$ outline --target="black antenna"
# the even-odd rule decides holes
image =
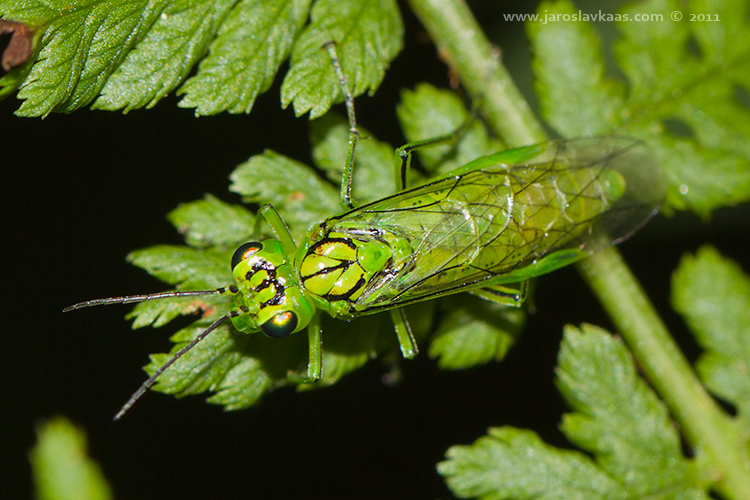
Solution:
[[[148,294],[113,297],[85,301],[64,308],[62,312],[67,312],[88,307],[103,305],[124,304],[148,301],[171,297],[203,296],[223,293],[228,290],[232,293],[238,293],[235,285],[230,287],[204,291],[181,291],[177,290]],[[202,332],[194,339],[154,372],[131,396],[117,414],[113,417],[113,421],[119,420],[155,383],[158,377],[173,364],[225,321],[238,314],[236,311],[231,311],[218,319]]]
[[[224,293],[225,289],[221,287],[220,289],[204,291],[171,291],[147,294],[113,297],[84,301],[64,308],[62,312],[68,312],[79,309],[101,305],[126,304],[153,300],[170,297],[201,296]]]
[[[159,376],[175,362],[201,341],[209,334],[224,322],[237,314],[234,310],[218,319],[202,332],[188,344],[177,352],[176,354],[160,367],[137,389],[114,417],[112,421],[117,421],[144,395],[146,391],[153,386]]]

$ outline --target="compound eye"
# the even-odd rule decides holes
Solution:
[[[262,249],[263,247],[262,243],[256,242],[250,242],[240,246],[234,253],[231,260],[231,269],[233,270],[239,263],[248,258]]]
[[[298,324],[298,318],[295,312],[287,311],[278,313],[264,323],[260,325],[261,332],[267,336],[273,338],[282,338],[294,332]]]

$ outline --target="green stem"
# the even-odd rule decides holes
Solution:
[[[487,39],[465,3],[458,0],[409,0],[412,9],[430,34],[441,55],[456,73],[474,101],[478,104],[486,119],[495,132],[512,147],[522,146],[544,141],[548,138],[543,129],[531,111],[506,69],[500,61],[498,52]]]
[[[711,465],[711,480],[717,480],[717,488],[729,498],[750,500],[750,480],[746,471],[750,470],[750,465],[738,433],[728,417],[705,391],[617,250],[613,248],[596,254],[579,265],[579,269],[594,291],[634,353],[649,380],[665,401],[693,447]],[[491,126],[510,146],[520,146],[546,140],[545,134],[463,0],[410,0],[410,5],[428,31],[444,59],[458,75],[472,97],[479,100],[480,108]]]
[[[595,254],[579,265],[579,269],[605,308],[640,363],[641,368],[650,382],[667,404],[675,418],[680,424],[688,440],[695,448],[700,458],[705,458],[719,478],[723,478],[716,485],[728,498],[750,499],[750,462],[741,446],[742,438],[730,419],[706,392],[689,364],[680,351],[646,295],[618,252],[613,247]]]

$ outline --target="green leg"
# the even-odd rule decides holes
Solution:
[[[256,217],[253,226],[253,230],[252,234],[254,239],[259,240],[261,237],[262,231],[261,226],[262,228],[262,221],[265,220],[263,217]],[[257,214],[260,215],[262,214],[262,206]]]
[[[343,70],[336,52],[334,42],[328,42],[324,46],[328,53],[334,67],[345,101],[350,129],[349,145],[340,192],[340,204],[345,209],[355,208],[351,197],[354,162],[357,141],[360,136],[356,124],[353,97],[349,90]],[[412,151],[418,148],[446,142],[460,138],[475,118],[473,114],[457,130],[445,135],[430,139],[407,144],[396,150],[394,164],[396,192],[406,189],[406,176],[410,167]]]
[[[308,383],[314,383],[321,379],[323,370],[322,361],[322,333],[320,314],[316,313],[308,326],[308,363],[306,375],[302,376],[296,373],[287,375],[287,378],[290,382],[299,384]]]
[[[359,135],[359,133],[356,127],[356,118],[354,108],[353,98],[348,88],[345,76],[336,52],[334,42],[327,42],[325,46],[333,64],[346,105],[350,130],[349,145],[346,163],[344,169],[340,195],[340,204],[345,209],[350,209],[354,208],[351,196],[352,179],[356,145]]]
[[[394,325],[402,353],[403,357],[407,359],[413,359],[419,352],[418,347],[413,335],[404,311],[401,307],[400,309],[393,309],[389,311]]]
[[[413,151],[419,148],[457,140],[461,137],[471,123],[476,119],[472,114],[459,128],[448,134],[425,140],[413,142],[396,149],[394,157],[394,173],[397,192],[407,188],[407,175],[411,165],[411,156]]]
[[[481,298],[512,307],[519,307],[523,304],[527,297],[528,285],[528,281],[520,282],[520,288],[518,289],[497,285],[490,285],[471,291],[472,294]]]
[[[266,204],[261,207],[259,211],[271,228],[279,241],[281,242],[287,252],[288,255],[293,255],[297,248],[293,240],[291,233],[279,214],[271,204]]]
[[[321,316],[317,312],[308,327],[308,342],[309,346],[307,378],[306,383],[317,382],[322,376],[322,346],[321,323]]]

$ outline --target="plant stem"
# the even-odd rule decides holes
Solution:
[[[717,480],[717,488],[729,498],[750,500],[750,465],[737,429],[705,391],[617,250],[611,248],[596,254],[578,266],[642,366],[646,376],[667,404],[699,456],[704,455],[710,465],[711,480]],[[511,146],[521,146],[545,140],[545,134],[463,0],[410,0],[410,5],[425,27],[447,63],[458,75],[472,97],[479,100],[479,105],[492,128]]]
[[[750,498],[750,462],[740,446],[742,438],[730,419],[706,392],[690,366],[680,351],[646,295],[618,252],[611,248],[593,255],[578,267],[641,364],[641,368],[650,382],[667,404],[675,418],[680,424],[688,440],[695,448],[698,456],[703,455],[721,479],[717,484],[718,489],[731,498]]]
[[[499,53],[486,38],[467,5],[461,0],[409,0],[412,9],[430,34],[441,56],[458,75],[462,83],[485,116],[490,126],[511,148],[545,141],[547,136],[500,60]]]

